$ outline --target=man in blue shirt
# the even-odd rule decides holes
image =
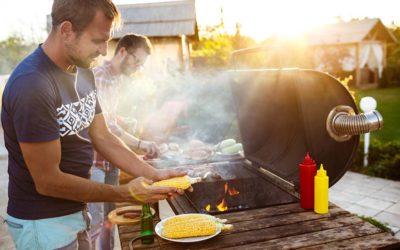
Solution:
[[[45,42],[19,64],[9,78],[3,93],[1,119],[4,131],[5,144],[9,154],[8,172],[9,176],[7,223],[17,249],[77,249],[90,249],[90,241],[86,226],[85,202],[135,202],[142,203],[153,202],[183,193],[180,189],[154,187],[147,185],[154,181],[182,175],[182,172],[156,170],[141,160],[117,137],[109,131],[97,100],[93,74],[89,68],[98,55],[105,55],[113,24],[118,20],[119,14],[111,0],[54,0],[52,11],[52,30]],[[113,186],[88,180],[93,158],[93,148],[114,165],[136,178],[127,184],[119,186]]]

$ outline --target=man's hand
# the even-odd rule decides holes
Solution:
[[[187,175],[187,173],[186,171],[170,169],[161,169],[156,171],[155,181],[158,181],[168,179],[175,177],[177,177]],[[188,189],[186,189],[190,192],[193,192],[193,188],[192,186]],[[182,191],[183,193],[183,190]]]
[[[151,141],[147,141],[141,140],[140,142],[140,146],[139,148],[145,151],[146,151],[147,155],[151,158],[156,158],[157,156],[158,151],[158,147],[156,143]]]
[[[183,176],[187,174],[187,172],[186,171],[171,169],[158,169],[156,173],[154,179],[154,181],[158,181],[168,179],[175,177]]]
[[[182,195],[185,191],[175,188],[163,187],[159,187],[151,186],[152,181],[148,180],[143,177],[139,177],[120,187],[123,189],[123,195],[126,196],[126,201],[132,201],[132,199],[141,203],[153,203],[165,199],[175,197],[178,195]]]

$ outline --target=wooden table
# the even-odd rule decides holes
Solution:
[[[295,249],[299,248],[306,249],[374,249],[378,248],[387,249],[400,249],[400,241],[389,234],[374,226],[362,220],[356,216],[330,203],[329,214],[323,215],[316,214],[312,211],[307,211],[300,208],[298,203],[292,203],[290,204],[280,205],[264,208],[221,214],[216,217],[228,219],[228,223],[233,224],[234,230],[223,232],[219,235],[211,239],[202,242],[186,244],[182,243],[174,243],[158,238],[160,245],[156,243],[149,245],[142,245],[138,243],[134,245],[135,249],[218,249],[224,248],[231,249]],[[119,233],[122,249],[129,249],[128,243],[133,238],[139,236],[140,230],[140,225],[132,225],[128,226],[119,226]],[[154,225],[160,220],[156,218]]]

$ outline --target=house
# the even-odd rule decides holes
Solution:
[[[190,68],[190,59],[191,43],[198,40],[198,31],[196,17],[195,4],[195,0],[180,0],[172,1],[136,4],[116,5],[121,13],[123,25],[121,29],[115,31],[113,35],[113,43],[110,44],[110,50],[114,52],[114,47],[119,38],[128,33],[137,33],[147,36],[150,40],[153,46],[153,53],[148,62],[152,69],[159,73],[178,70],[186,70]]]
[[[386,56],[387,44],[398,42],[393,35],[383,24],[378,18],[371,19],[367,19],[355,20],[348,22],[340,22],[323,26],[306,35],[307,44],[312,48],[314,57],[317,67],[317,69],[330,72],[338,70],[333,66],[336,64],[340,65],[342,71],[353,74],[354,85],[358,87],[376,86],[382,74],[383,69],[386,63]]]

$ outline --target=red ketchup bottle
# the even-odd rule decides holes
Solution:
[[[300,187],[300,204],[303,209],[314,209],[314,177],[316,174],[316,164],[314,160],[310,157],[308,151],[301,165],[300,163],[299,165]]]

